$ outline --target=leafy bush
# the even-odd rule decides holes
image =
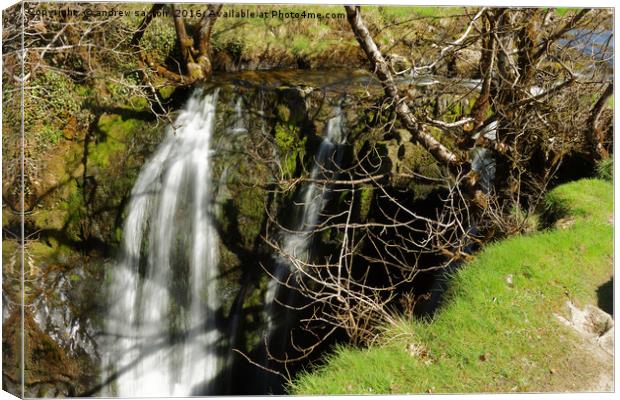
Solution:
[[[157,63],[164,63],[175,47],[176,43],[176,34],[170,18],[154,18],[145,33],[140,43],[145,52],[150,55],[153,61]]]

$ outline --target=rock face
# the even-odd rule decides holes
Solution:
[[[612,392],[614,388],[614,322],[612,316],[595,306],[587,304],[582,310],[570,301],[566,302],[567,317],[556,315],[557,319],[563,324],[573,330],[581,339],[576,342],[576,351],[584,353],[590,363],[590,372],[594,375],[593,379],[578,383],[581,387],[580,391],[591,392]]]
[[[29,397],[64,397],[76,395],[77,378],[79,374],[78,363],[73,359],[68,357],[64,349],[45,332],[41,331],[30,313],[26,312],[24,322],[25,335],[24,350],[24,361],[25,367],[24,380],[25,386],[24,396]],[[20,372],[21,356],[21,319],[19,313],[14,312],[3,325],[3,389],[16,394],[21,393],[21,376]]]
[[[587,305],[582,309],[577,308],[571,301],[566,303],[569,316],[565,318],[561,316],[556,316],[560,322],[573,329],[581,336],[593,343],[597,345],[607,353],[613,356],[614,342],[614,322],[612,316],[595,306],[591,305]]]
[[[467,78],[471,78],[476,77],[481,74],[478,68],[480,59],[481,51],[468,48],[466,49],[462,49],[455,53],[454,58],[454,71],[455,76]]]

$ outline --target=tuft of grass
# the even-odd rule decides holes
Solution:
[[[596,175],[601,179],[609,181],[613,181],[613,158],[607,158],[599,161],[596,165]]]
[[[555,320],[554,314],[562,314],[565,301],[569,299],[579,306],[601,302],[596,291],[609,282],[613,272],[613,228],[608,220],[613,210],[613,185],[608,181],[589,179],[569,183],[558,187],[549,193],[548,204],[560,204],[566,217],[573,218],[573,223],[561,229],[549,230],[526,236],[519,236],[489,245],[476,259],[459,270],[452,278],[445,306],[432,321],[408,320],[402,319],[398,325],[386,327],[378,343],[365,349],[340,346],[328,357],[323,365],[299,375],[289,388],[291,394],[370,394],[440,392],[448,393],[473,392],[573,391],[585,389],[578,384],[597,377],[596,362],[580,349],[574,334]]]

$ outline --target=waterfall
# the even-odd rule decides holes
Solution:
[[[307,259],[308,248],[313,231],[316,227],[321,213],[328,199],[329,193],[329,185],[315,181],[328,180],[334,176],[342,157],[341,145],[344,141],[341,125],[342,120],[340,107],[336,107],[334,111],[335,116],[328,120],[325,137],[322,141],[318,149],[313,168],[310,175],[310,182],[303,188],[301,199],[295,204],[301,207],[301,216],[294,232],[285,233],[283,239],[283,250],[286,254],[303,260]]]
[[[320,222],[321,214],[329,198],[331,186],[320,181],[328,181],[335,176],[343,157],[342,145],[346,139],[342,130],[342,110],[338,105],[333,112],[334,116],[328,120],[325,136],[319,146],[310,175],[309,182],[302,188],[295,203],[295,208],[300,207],[300,211],[296,216],[298,221],[294,221],[292,231],[282,233],[281,251],[285,254],[276,256],[274,277],[268,282],[265,298],[268,336],[273,333],[276,317],[274,307],[275,300],[280,291],[281,282],[287,282],[291,285],[295,286],[295,273],[286,257],[291,257],[305,262],[309,261],[310,256],[309,252],[314,230]],[[294,292],[290,290],[287,299],[278,299],[285,304],[291,304]],[[281,325],[287,325],[287,318],[281,320]],[[286,277],[292,274],[292,280]]]
[[[243,100],[241,96],[239,96],[236,102],[235,107],[235,116],[231,134],[235,135],[239,135],[247,133],[247,128],[245,122],[245,115],[243,105]]]
[[[106,394],[124,397],[183,396],[208,392],[221,364],[221,357],[215,349],[222,338],[217,328],[215,314],[220,305],[217,294],[218,256],[217,234],[212,221],[211,140],[214,133],[217,92],[206,95],[198,89],[191,97],[151,159],[143,167],[132,190],[125,223],[122,259],[113,272],[109,296],[111,302],[105,324],[109,342],[103,347],[108,349],[103,358],[103,367],[110,375],[111,386]]]

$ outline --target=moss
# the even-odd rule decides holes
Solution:
[[[264,194],[261,190],[251,189],[250,190],[240,191],[235,199],[239,209],[239,213],[238,222],[240,231],[244,239],[244,244],[246,248],[251,248],[254,240],[260,233],[261,223],[264,212],[263,200]]]
[[[307,141],[307,137],[299,138],[300,130],[297,126],[278,123],[275,127],[275,142],[280,152],[282,169],[283,174],[287,177],[293,177],[297,168],[297,161],[301,159],[305,153],[305,148]]]
[[[165,100],[169,99],[175,91],[177,86],[169,85],[168,86],[164,86],[158,89],[159,91],[159,95]]]
[[[252,310],[261,309],[264,307],[265,299],[265,295],[270,278],[267,274],[262,274],[256,282],[255,288],[249,292],[248,296],[244,299],[243,308],[245,310]],[[260,329],[244,329],[244,342],[247,349],[251,350],[262,345],[264,339],[262,335],[263,331]],[[260,320],[265,315],[262,313],[257,313],[256,311],[244,312],[246,319],[245,324],[248,326],[258,326],[265,321]]]
[[[53,239],[48,240],[49,244],[47,244],[40,242],[33,242],[28,245],[28,253],[33,257],[39,260],[44,260],[48,263],[54,261],[55,255],[59,249],[59,245],[57,241]]]
[[[398,144],[396,140],[383,140],[375,143],[371,156],[377,159],[371,162],[373,165],[377,165],[377,173],[382,174],[393,174],[397,173],[399,161],[398,156]]]
[[[120,227],[116,227],[116,228],[114,231],[115,240],[118,242],[119,242],[122,240],[123,236],[123,229]]]
[[[293,150],[298,130],[298,128],[293,126],[286,126],[281,124],[277,124],[275,130],[275,140],[276,144],[280,150],[284,151]]]
[[[34,213],[32,217],[34,221],[37,226],[43,229],[50,229],[61,230],[63,227],[67,217],[67,211],[62,209],[39,209]]]
[[[97,126],[97,134],[100,139],[95,143],[89,144],[89,162],[96,166],[105,168],[109,166],[111,157],[123,151],[126,147],[126,137],[138,129],[143,122],[133,119],[123,120],[121,116],[114,114],[105,114],[100,117]]]
[[[86,213],[86,208],[82,191],[78,185],[76,180],[72,180],[69,185],[71,189],[66,201],[61,204],[61,208],[68,214],[64,225],[69,238],[73,240],[80,240],[80,233],[77,227],[80,221]]]
[[[129,106],[130,106],[132,110],[139,111],[148,110],[149,108],[149,103],[146,97],[138,95],[137,96],[133,96],[128,100]]]
[[[286,105],[279,103],[281,104],[277,104],[276,109],[276,114],[280,120],[285,121],[289,121],[290,119],[290,110]]]
[[[374,188],[369,185],[365,185],[360,189],[359,202],[359,217],[361,221],[366,221],[372,203],[374,192]]]
[[[108,167],[110,160],[111,155],[123,149],[124,145],[120,143],[113,140],[107,140],[105,141],[93,146],[90,150],[90,154],[89,161],[94,165],[101,167]]]

